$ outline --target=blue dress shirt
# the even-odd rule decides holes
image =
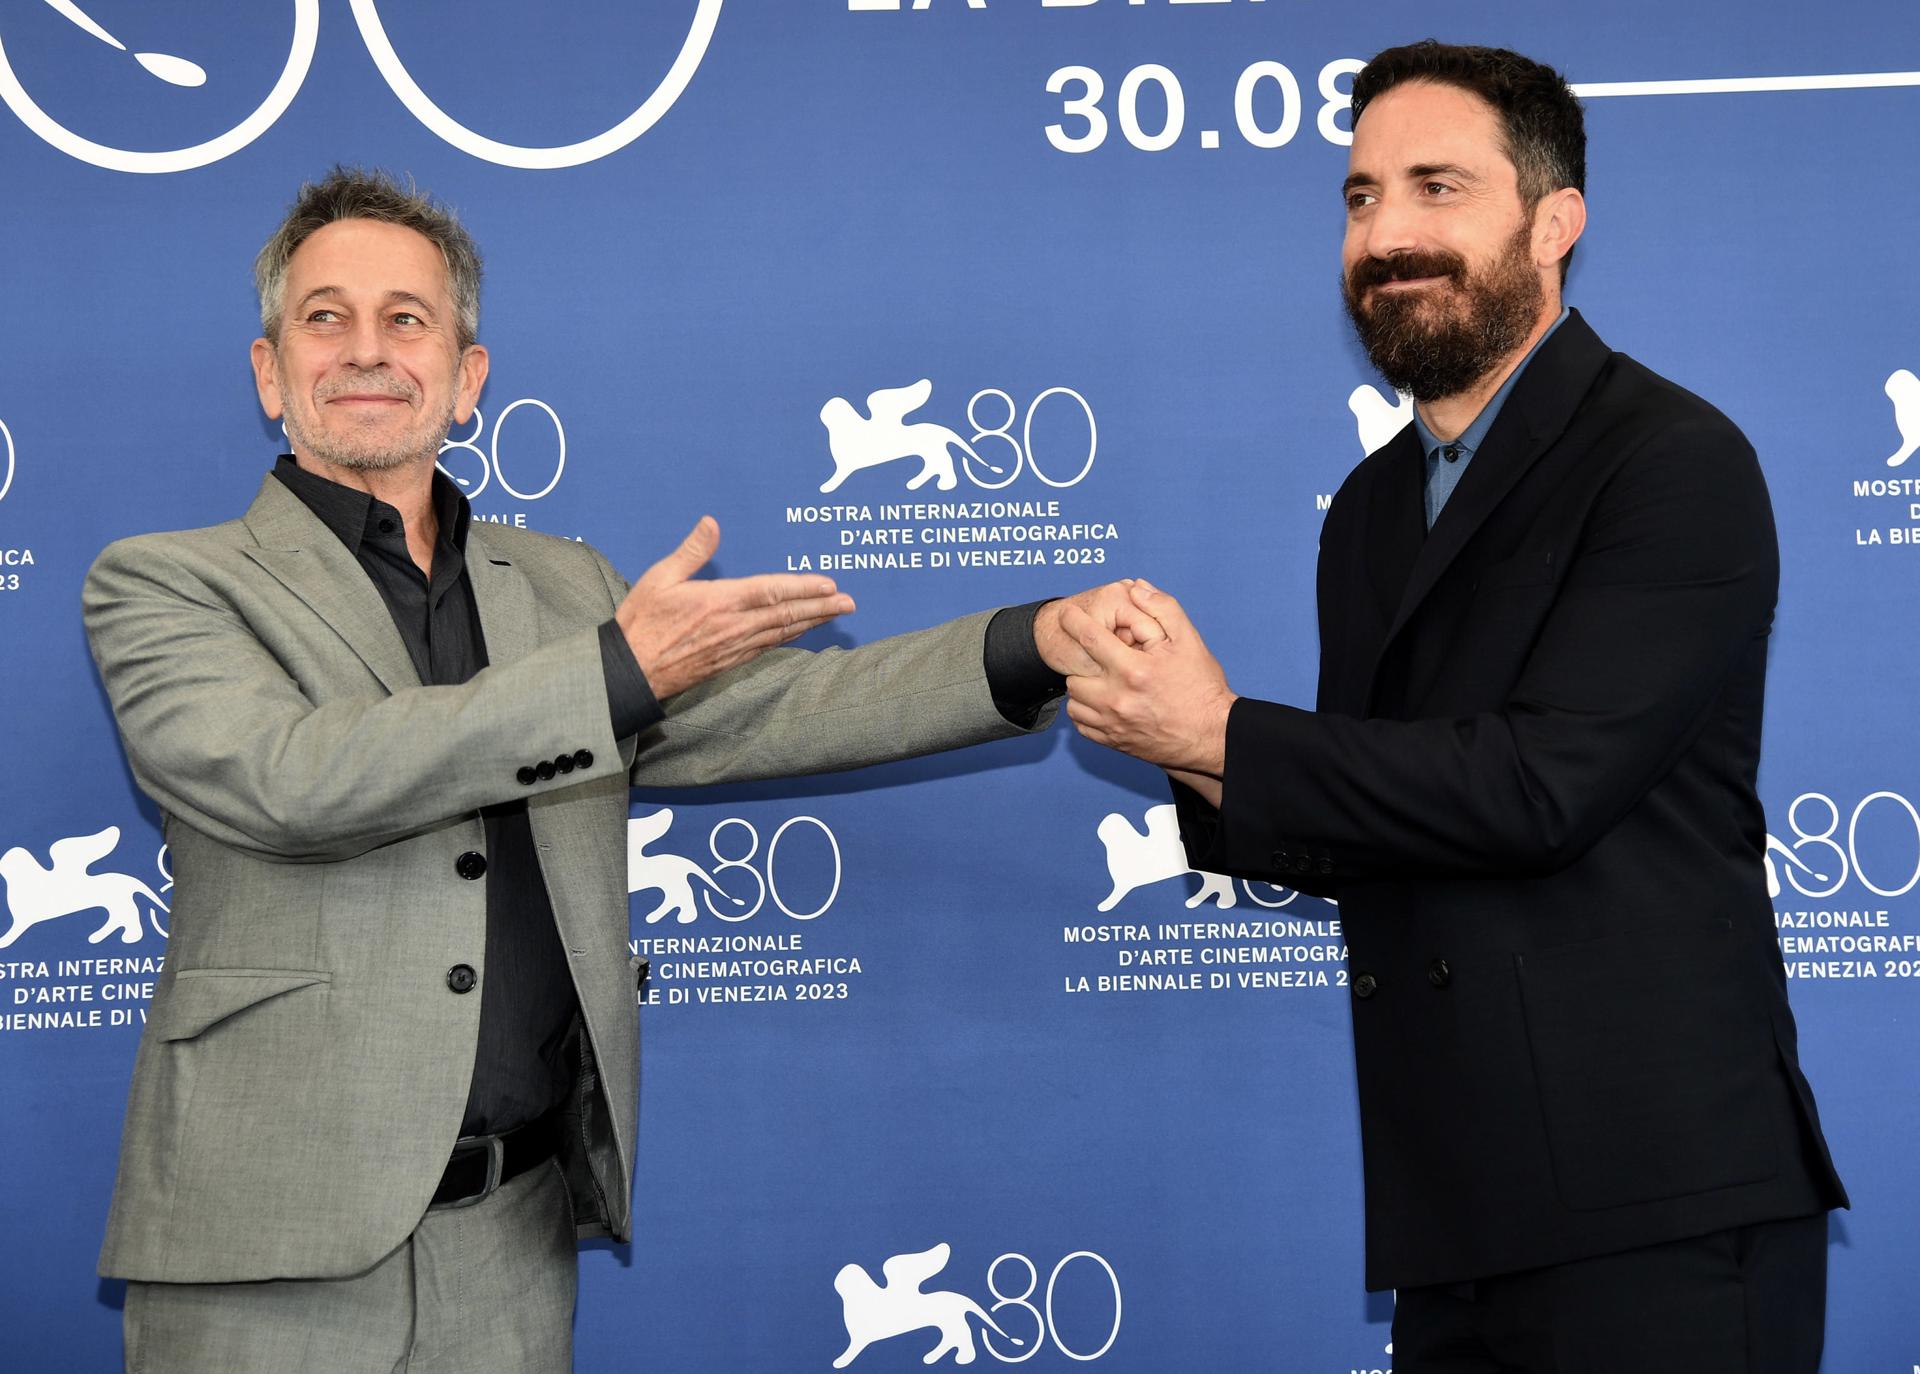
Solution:
[[[1558,328],[1571,311],[1565,308],[1465,430],[1453,441],[1444,443],[1436,438],[1420,419],[1416,409],[1413,422],[1425,456],[1425,517],[1429,531],[1458,483],[1474,453],[1479,448],[1513,387],[1538,349]]]

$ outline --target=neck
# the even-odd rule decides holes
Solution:
[[[1428,402],[1416,402],[1416,409],[1422,422],[1435,438],[1445,443],[1456,439],[1471,425],[1488,403],[1559,317],[1563,308],[1558,292],[1552,291],[1527,336],[1515,349],[1501,359],[1470,387],[1460,392]]]
[[[423,573],[431,575],[432,557],[439,531],[432,499],[433,459],[415,460],[391,468],[367,469],[332,464],[296,449],[295,462],[304,470],[341,485],[360,490],[392,506],[402,515],[410,556]]]

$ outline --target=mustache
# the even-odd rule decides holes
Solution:
[[[374,370],[352,375],[333,378],[322,382],[314,389],[315,400],[323,402],[342,395],[359,394],[376,394],[389,396],[411,402],[419,399],[419,389],[405,379],[384,370]]]
[[[1433,277],[1447,278],[1457,282],[1465,276],[1466,264],[1462,255],[1442,250],[1404,252],[1387,258],[1366,257],[1357,261],[1349,271],[1347,281],[1350,292],[1357,296],[1373,287],[1396,281]]]

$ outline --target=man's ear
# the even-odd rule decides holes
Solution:
[[[1586,219],[1584,197],[1578,189],[1567,187],[1556,191],[1543,198],[1534,213],[1536,265],[1542,268],[1556,267],[1572,249],[1584,230]]]
[[[260,402],[268,418],[272,420],[280,420],[284,413],[284,401],[277,378],[276,351],[273,344],[262,336],[251,344],[250,358]]]
[[[463,352],[459,365],[459,376],[454,413],[455,423],[463,424],[468,421],[483,389],[489,368],[489,356],[485,347],[477,343],[468,346]]]

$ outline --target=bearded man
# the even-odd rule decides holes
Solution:
[[[1086,735],[1168,770],[1191,864],[1337,898],[1347,939],[1367,1205],[1367,1286],[1399,1290],[1392,1345],[1400,1373],[1811,1374],[1820,1363],[1829,1208],[1846,1205],[1803,1073],[1763,873],[1766,826],[1755,788],[1767,647],[1778,562],[1768,496],[1751,446],[1713,407],[1606,346],[1560,298],[1567,262],[1585,224],[1583,113],[1559,74],[1512,52],[1425,43],[1383,51],[1355,78],[1342,294],[1370,359],[1415,401],[1413,422],[1353,471],[1327,512],[1319,568],[1320,677],[1317,712],[1237,696],[1176,600],[1148,586],[1133,591],[1167,638],[1132,648],[1076,610],[1065,619],[1104,674],[1069,677],[1069,715]]]

